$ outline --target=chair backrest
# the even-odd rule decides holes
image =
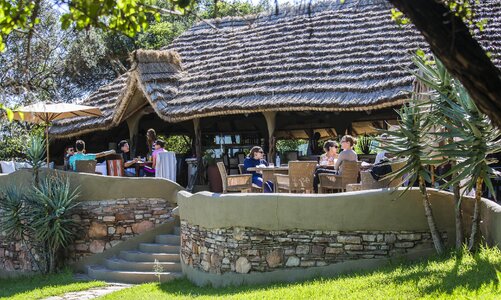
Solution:
[[[358,178],[359,168],[359,162],[355,161],[343,161],[340,166],[339,169],[339,174],[344,177],[347,178]]]
[[[245,174],[244,164],[238,164],[239,173],[241,174]]]
[[[285,150],[284,155],[285,162],[293,161],[297,161],[299,156],[298,151],[286,151]]]
[[[313,190],[313,183],[314,175],[317,163],[316,161],[292,161],[288,163],[289,167],[289,184],[291,190]]]
[[[124,165],[122,157],[121,157],[117,159],[110,159],[106,160],[107,171],[107,175],[110,176],[116,176],[120,177],[124,176]]]
[[[86,173],[90,173],[94,174],[95,173],[97,161],[95,160],[78,160],[76,161],[75,162],[76,166],[76,170],[77,172]]]
[[[245,153],[241,152],[237,152],[236,154],[235,152],[235,155],[238,159],[238,163],[241,164],[243,164],[245,159]]]
[[[398,187],[402,184],[402,179],[401,177],[390,180],[392,178],[386,178],[376,181],[373,177],[370,171],[364,171],[360,173],[361,175],[361,182],[363,190],[376,189]],[[399,161],[391,164],[390,165],[393,173],[394,172],[400,169],[405,166],[406,162],[404,161]]]
[[[170,151],[165,151],[167,152],[162,152],[158,153],[156,160],[155,173],[155,177],[159,177],[164,178],[171,180],[175,182],[176,180],[176,157],[174,152]]]
[[[221,176],[222,181],[223,191],[224,193],[227,189],[227,172],[225,166],[223,162],[217,162],[217,166]]]

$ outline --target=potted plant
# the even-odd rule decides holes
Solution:
[[[205,151],[203,158],[204,164],[206,167],[207,172],[206,172],[209,185],[210,191],[214,192],[221,193],[223,189],[222,186],[222,179],[216,164],[216,156],[214,150],[210,149]]]

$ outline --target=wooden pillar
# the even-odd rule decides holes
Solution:
[[[202,147],[201,136],[200,119],[198,118],[194,119],[193,118],[194,131],[195,153],[197,160],[197,179],[199,183],[203,183],[203,174]]]
[[[128,127],[129,131],[130,149],[131,157],[135,157],[136,155],[138,135],[139,122],[143,115],[144,115],[143,111],[138,111],[126,120]]]
[[[263,112],[263,114],[266,120],[268,132],[268,138],[269,146],[268,157],[268,162],[270,162],[275,163],[276,145],[275,131],[276,121],[276,113],[275,111],[272,111],[268,112]]]

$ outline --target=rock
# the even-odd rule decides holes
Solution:
[[[363,242],[364,241],[375,242],[377,238],[377,235],[364,235],[366,234],[362,235]]]
[[[89,237],[92,238],[101,238],[107,236],[107,227],[106,225],[101,223],[93,222],[90,227],[89,232]]]
[[[81,244],[77,244],[75,247],[76,250],[79,251],[88,251],[89,247],[88,244],[83,243]]]
[[[215,253],[212,253],[210,257],[210,262],[211,268],[216,270],[220,269],[222,260],[221,259],[219,255]]]
[[[135,214],[135,219],[138,220],[143,219],[143,215],[139,214],[137,214],[136,216]]]
[[[233,238],[238,241],[243,240],[245,236],[245,231],[244,229],[239,227],[235,227],[233,230]]]
[[[101,240],[95,240],[91,242],[89,246],[89,251],[92,253],[101,253],[104,251],[105,245],[105,241]]]
[[[116,231],[116,228],[114,227],[108,227],[108,233],[109,235],[113,235]]]
[[[104,222],[115,222],[115,216],[104,216],[103,219]]]
[[[134,218],[134,214],[132,213],[128,213],[122,212],[124,213],[119,213],[115,214],[115,217],[116,221],[120,221],[129,220]]]
[[[132,233],[132,231],[131,227],[127,227],[126,229],[126,233],[128,234]]]
[[[132,227],[132,231],[137,234],[140,234],[145,232],[149,230],[154,228],[154,223],[150,221],[141,221],[143,222],[133,224]]]
[[[410,248],[414,247],[414,242],[397,242],[396,244],[395,242],[395,247],[398,248]]]
[[[396,235],[394,234],[385,234],[384,241],[387,243],[394,243],[396,240]]]
[[[4,257],[5,253],[5,249],[4,248],[0,248],[0,257]]]
[[[312,267],[316,265],[315,261],[302,261],[300,264],[301,267]]]
[[[13,271],[14,269],[14,265],[11,260],[6,260],[4,263],[4,270],[9,271]]]
[[[345,245],[345,250],[363,250],[363,245],[354,245],[348,244],[350,245]]]
[[[308,248],[311,248],[307,245],[298,245],[296,248],[296,254],[308,254],[310,249]]]
[[[338,242],[341,243],[358,244],[362,243],[361,242],[361,238],[358,236],[338,236],[337,239]]]
[[[110,242],[111,246],[112,247],[113,247],[122,242],[120,241],[122,240],[113,240]]]
[[[258,256],[259,254],[259,250],[247,250],[246,254],[249,256]]]
[[[336,255],[345,253],[343,248],[339,248],[327,247],[325,251],[327,255],[328,254],[332,254]]]
[[[323,255],[325,247],[319,245],[315,245],[313,246],[312,247],[312,254],[320,256]]]
[[[243,257],[239,257],[236,262],[235,265],[235,269],[237,273],[241,273],[244,274],[249,273],[249,272],[251,269],[251,265],[247,259],[248,258]]]
[[[279,266],[282,264],[283,250],[281,249],[275,249],[267,255],[266,256],[266,260],[270,268],[274,268]]]
[[[287,267],[296,267],[300,265],[300,260],[299,258],[295,256],[292,256],[288,258],[286,264]]]
[[[421,240],[421,234],[415,233],[411,233],[413,234],[397,234],[397,238],[400,240],[405,241],[416,241]]]
[[[125,233],[125,228],[121,226],[117,227],[116,228],[116,234],[120,235]]]
[[[72,220],[78,223],[82,220],[81,219],[80,215],[76,214],[74,214],[70,217],[72,217]]]

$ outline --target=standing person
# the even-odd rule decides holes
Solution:
[[[152,128],[148,129],[146,134],[148,151],[148,155],[153,155],[153,151],[155,150],[153,145],[157,139],[156,131]]]
[[[338,155],[338,158],[334,166],[336,170],[339,170],[340,166],[342,165],[343,161],[358,161],[358,157],[356,153],[353,149],[354,145],[356,144],[356,140],[351,136],[350,135],[346,135],[342,137],[341,142],[341,147],[343,151]]]
[[[76,153],[69,158],[69,163],[71,167],[72,170],[76,171],[76,161],[81,160],[96,160],[96,158],[103,157],[107,155],[117,153],[113,150],[105,151],[99,153],[93,154],[86,154],[85,151],[85,142],[82,140],[77,140],[75,144]]]
[[[71,169],[69,164],[69,160],[71,156],[73,156],[75,152],[74,150],[74,146],[68,146],[65,148],[64,161],[64,170],[67,171]]]
[[[250,172],[246,170],[249,168],[256,167],[262,165],[268,166],[267,161],[263,159],[264,155],[264,152],[262,148],[258,146],[254,146],[247,157],[244,161],[244,173],[252,173],[252,182],[258,186],[263,187],[265,192],[269,193],[273,192],[273,183],[269,181],[265,183],[263,182],[262,175],[254,171]]]
[[[333,140],[329,140],[324,143],[323,148],[325,153],[320,156],[320,162],[319,160],[320,167],[315,170],[314,180],[313,185],[315,193],[318,193],[319,177],[318,175],[322,173],[331,173],[335,174],[338,173],[334,170],[325,168],[325,166],[329,166],[333,167],[335,164],[338,157],[337,151],[338,145]]]
[[[131,159],[130,154],[130,147],[127,141],[123,140],[119,142],[118,146],[120,150],[120,153],[122,157],[124,164],[124,170],[125,176],[132,177],[136,176],[136,169],[132,167],[138,160],[135,158]]]
[[[164,149],[165,143],[163,140],[156,140],[153,145],[154,149],[153,153],[152,154],[152,164],[151,168],[147,166],[144,167],[147,176],[155,176],[155,172],[157,160],[158,158],[158,154],[162,152],[168,152]]]

